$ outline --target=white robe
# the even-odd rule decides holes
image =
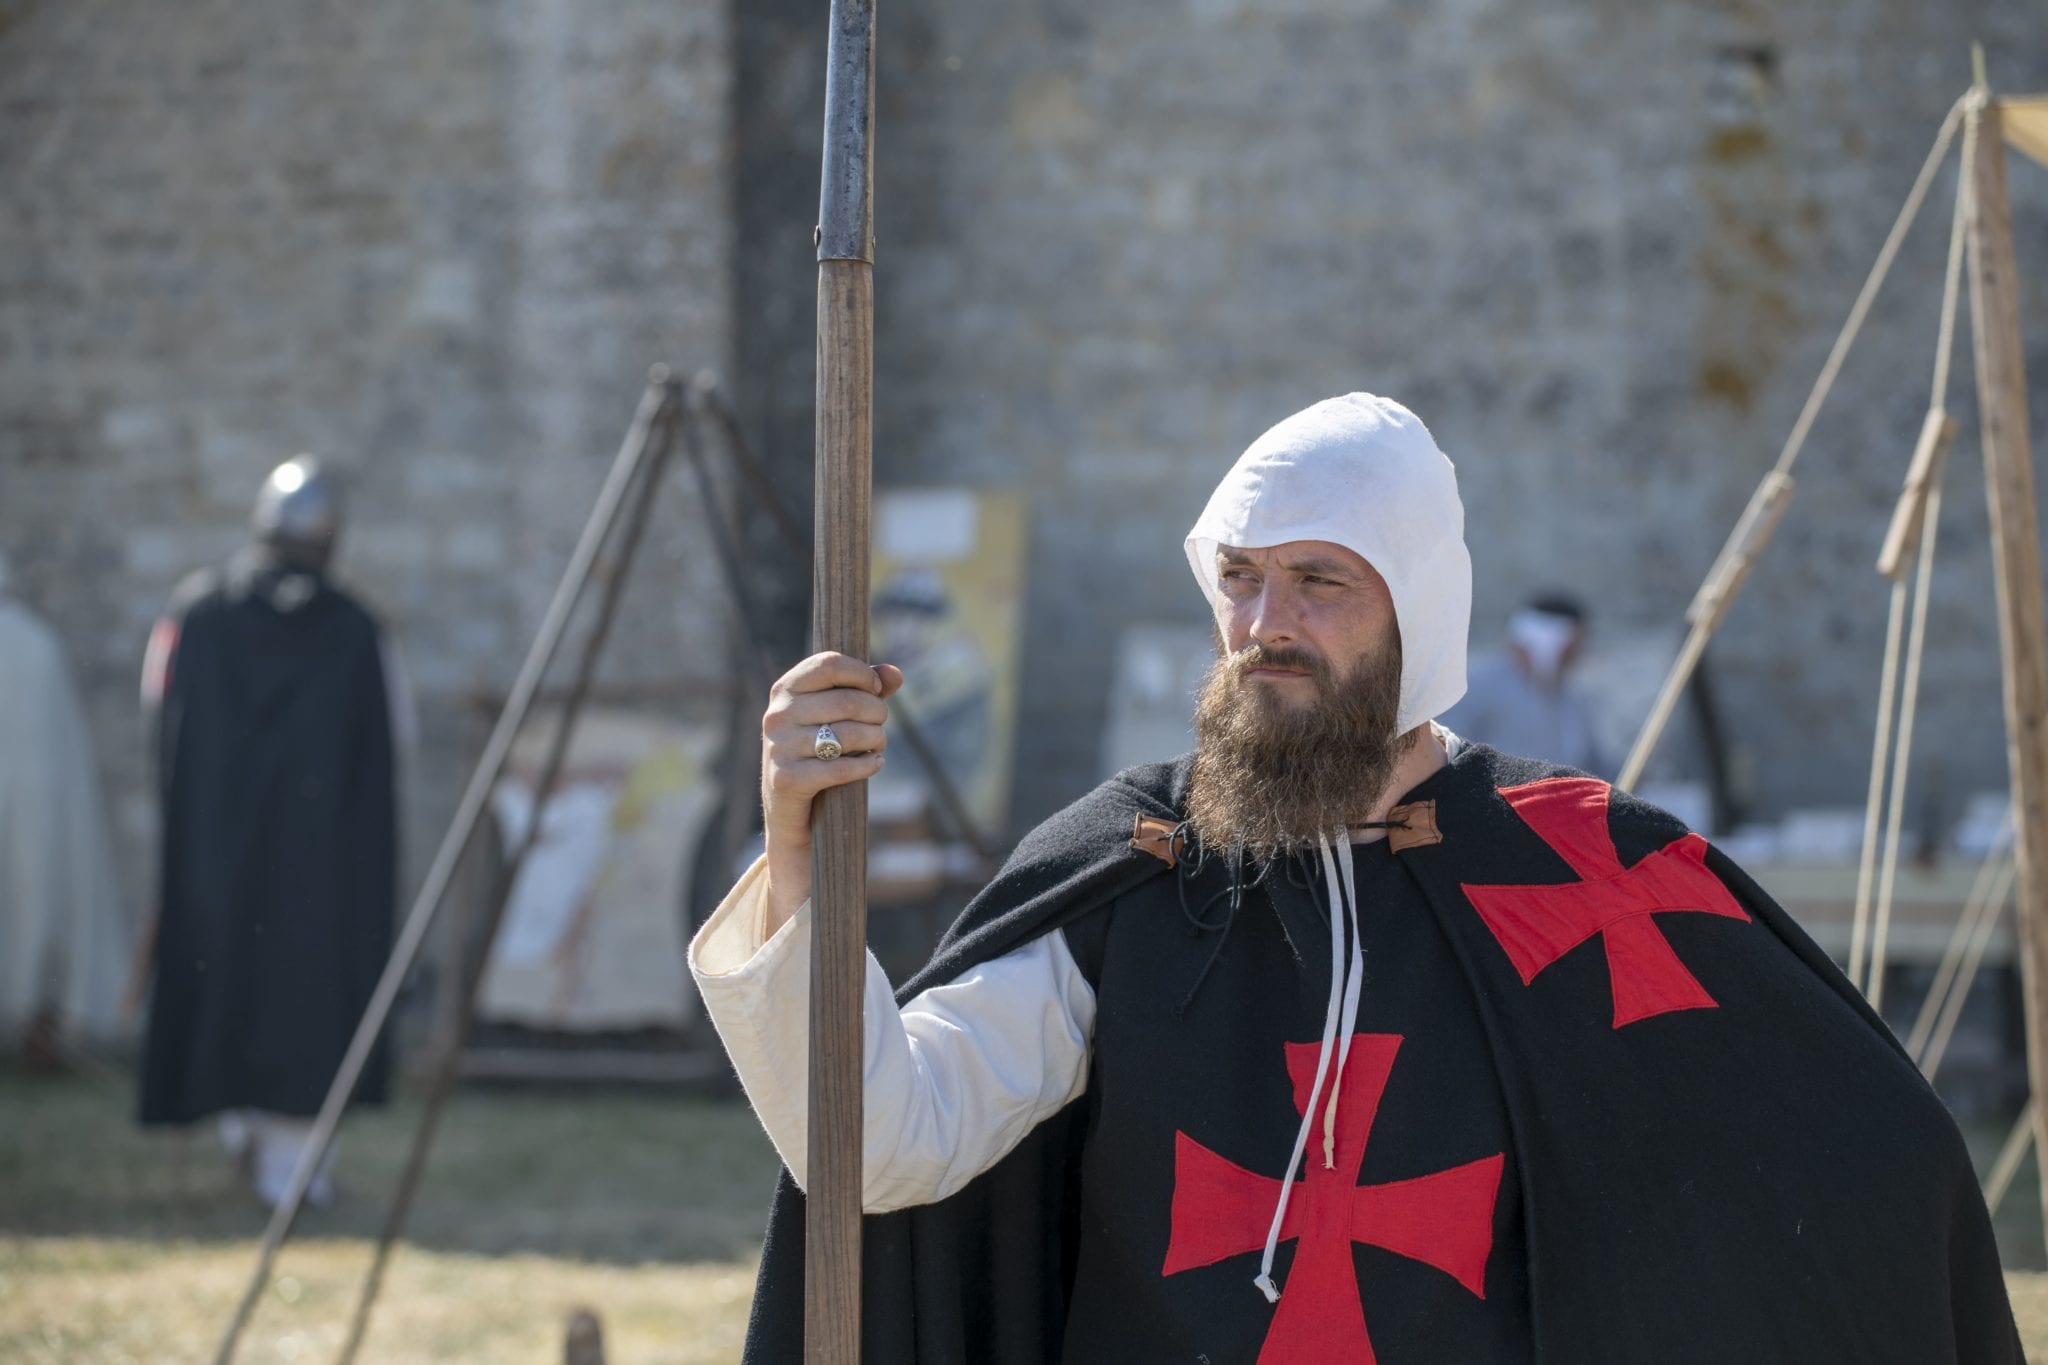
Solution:
[[[0,1039],[11,1047],[32,1018],[53,1009],[65,1036],[74,1040],[109,1042],[120,1034],[119,1004],[132,945],[133,926],[117,887],[91,737],[57,639],[50,628],[0,586]]]

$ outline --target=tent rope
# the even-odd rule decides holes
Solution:
[[[1901,845],[1901,834],[1916,719],[1941,500],[1941,474],[1948,444],[1937,444],[1919,513],[1919,558],[1913,591],[1911,626],[1905,661],[1881,866],[1875,902],[1870,964],[1862,987],[1873,1009],[1881,1008],[1889,931]],[[1958,175],[1930,397],[1930,412],[1945,409],[1953,350],[1970,194],[1967,169],[1976,150],[1974,130],[1966,131],[1963,166]],[[1878,851],[1873,841],[1883,743],[1888,727],[1893,678],[1887,677],[1880,691],[1879,742],[1874,746],[1871,788],[1859,874],[1856,929],[1872,916],[1867,873]],[[1896,631],[1906,587],[1903,572],[1894,575],[1885,668],[1897,669]]]
[[[1892,265],[1961,122],[1967,95],[1952,104],[1866,279],[1774,467],[1759,487],[1754,507],[1773,484],[1786,485],[1792,467]],[[1701,613],[1637,737],[1615,785],[1627,791],[1638,781],[1693,671],[1740,581],[1733,578],[1717,610]],[[1727,551],[1709,572],[1708,583],[1722,573]],[[1748,548],[1751,557],[1762,550],[1761,537]]]
[[[1945,1002],[1921,1063],[1922,1074],[1932,1082],[1949,1046],[1994,932],[2005,910],[2014,884],[2017,862],[2007,862],[2001,868],[1986,909],[1967,948],[1956,979]]]
[[[2009,813],[1978,869],[1962,910],[1943,953],[1934,978],[1906,1040],[1906,1049],[1917,1065],[1921,1062],[1937,1019],[1954,984],[1967,946],[1975,937],[1979,916],[1992,913],[1991,891],[1994,882],[2010,864],[2008,855],[2013,834]]]
[[[2033,1144],[2034,1132],[2034,1104],[2030,1098],[2020,1113],[1987,1177],[1984,1190],[1988,1211],[1995,1216],[2026,1154]]]
[[[1927,491],[1906,657],[1881,873],[1875,908],[1871,958],[1865,993],[1873,1010],[1881,1009],[1887,959],[1888,938],[1899,857],[1905,799],[1919,695],[1941,493],[1938,481]],[[1894,584],[1894,594],[1902,587],[1902,579]]]
[[[1919,210],[1960,123],[1968,96],[1964,95],[1953,103],[1941,124],[1934,143],[1922,165],[1843,328],[1773,469],[1788,476],[1876,297]]]
[[[1896,694],[1908,594],[1904,578],[1894,579],[1891,589],[1868,786],[1863,837],[1852,926],[1848,979],[1867,995],[1865,967],[1882,818],[1892,719],[1896,710]]]
[[[1870,316],[1870,307],[1878,298],[1878,292],[1898,255],[1925,199],[1935,171],[1942,167],[1942,161],[1962,122],[1962,106],[1971,97],[1963,93],[1948,108],[1948,117],[1942,118],[1942,130],[1937,133],[1911,189],[1878,253],[1878,258],[1849,312],[1849,320],[1841,325],[1841,332],[1821,369],[1821,379],[1817,379],[1802,408],[1774,468],[1781,475],[1789,475],[1809,432],[1841,370],[1841,363],[1849,357],[1849,350],[1864,327],[1864,319]]]

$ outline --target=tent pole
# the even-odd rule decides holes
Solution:
[[[647,454],[651,428],[669,400],[665,371],[658,369],[647,386],[630,427],[514,683],[342,1061],[285,1191],[266,1229],[257,1262],[215,1356],[215,1365],[228,1365],[269,1278],[277,1254],[291,1230],[314,1173],[322,1161],[404,981],[443,902],[457,866],[479,824],[490,795],[589,580],[600,547],[607,538],[628,489]]]
[[[1981,84],[1968,99],[1965,158],[1973,191],[1968,219],[1969,275],[1974,350],[1995,567],[2018,883],[2017,913],[2027,1032],[2027,1059],[2031,1092],[2038,1099],[2048,1093],[2048,908],[2048,692],[2048,631],[2044,631],[2041,563],[2017,295],[2017,280],[2006,181],[2001,109]],[[2035,1103],[2033,1117],[2037,1150],[2048,1151],[2048,1104]],[[2048,1227],[2048,1181],[2042,1183],[2044,1227]]]
[[[673,380],[662,385],[667,400],[650,429],[650,445],[609,564],[600,563],[591,575],[603,582],[595,617],[583,640],[573,679],[559,711],[534,790],[534,804],[528,828],[500,869],[484,917],[477,951],[452,984],[460,996],[452,1028],[437,1056],[402,1176],[389,1205],[370,1267],[365,1275],[338,1365],[352,1365],[360,1351],[395,1243],[404,1232],[447,1103],[459,1079],[462,1057],[474,1025],[483,984],[519,873],[544,833],[544,815],[565,763],[665,471],[679,417]]]

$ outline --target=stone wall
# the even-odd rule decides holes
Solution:
[[[1555,585],[1590,598],[1605,639],[1637,641],[1661,665],[1676,648],[1680,612],[1791,425],[1947,107],[1969,81],[1971,39],[1987,43],[1993,80],[2010,91],[2048,86],[2035,9],[2020,3],[1574,4],[1194,0],[1185,4],[1052,0],[1032,6],[899,6],[883,19],[879,194],[878,479],[1025,485],[1037,499],[1024,726],[1037,759],[1019,773],[1019,817],[1040,816],[1093,776],[1117,627],[1130,618],[1201,620],[1177,545],[1221,469],[1266,424],[1324,395],[1362,387],[1398,396],[1421,414],[1461,468],[1477,577],[1474,642],[1487,645],[1525,592]],[[1926,401],[1954,178],[1943,174],[1798,468],[1799,500],[1713,654],[1720,701],[1761,806],[1861,802],[1883,634],[1885,590],[1871,569]],[[1967,417],[1950,472],[1922,728],[1921,790],[1954,794],[2003,782],[1994,619],[1976,430]],[[2048,374],[2048,178],[2019,162],[2011,178],[2037,387]],[[1975,409],[1966,326],[1951,407]]]
[[[322,451],[343,469],[353,498],[339,569],[383,614],[405,654],[421,704],[424,742],[409,793],[411,862],[431,852],[482,734],[475,701],[507,687],[629,418],[650,362],[724,366],[730,330],[729,24],[722,4],[607,4],[602,25],[569,0],[335,6],[292,0],[212,6],[201,23],[179,6],[0,2],[0,395],[0,533],[33,600],[61,629],[92,710],[130,885],[141,893],[150,827],[134,689],[147,625],[179,576],[234,549],[262,473],[295,450]],[[678,693],[723,619],[715,564],[704,552],[693,500],[679,481],[666,497],[605,681]]]
[[[2034,9],[2020,0],[1541,5],[1422,0],[955,5],[903,0],[880,18],[877,480],[1024,486],[1035,499],[1019,825],[1093,781],[1117,630],[1130,619],[1200,622],[1177,543],[1222,467],[1269,422],[1321,396],[1361,386],[1397,395],[1425,417],[1464,473],[1483,645],[1525,590],[1559,585],[1592,598],[1603,638],[1675,646],[1678,613],[1792,422],[1980,37],[2001,89],[2048,86]],[[84,677],[133,885],[148,841],[133,683],[148,622],[177,576],[232,549],[261,471],[295,449],[329,452],[351,475],[357,515],[342,567],[391,620],[421,691],[427,740],[411,795],[415,862],[438,832],[480,733],[470,699],[507,686],[653,360],[719,368],[785,493],[808,505],[816,173],[824,30],[817,4],[539,0],[214,6],[204,24],[158,4],[0,0],[0,536]],[[1714,654],[1723,708],[1765,807],[1860,800],[1882,631],[1883,587],[1869,570],[1925,400],[1953,174],[1944,173],[1799,468],[1799,501]],[[1974,424],[1967,418],[1949,480],[1920,769],[1930,794],[2002,781],[1990,581]],[[686,482],[669,489],[608,679],[702,709],[728,659],[723,590]],[[784,658],[802,650],[805,584],[756,505],[745,519],[764,628]],[[2013,194],[2036,376],[2048,373],[2048,261],[2027,262],[2048,227],[2048,179],[2015,165]],[[1974,407],[1965,344],[1953,406]]]

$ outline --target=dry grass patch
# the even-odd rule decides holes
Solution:
[[[494,1257],[404,1248],[395,1256],[361,1359],[387,1365],[559,1363],[566,1318],[578,1305],[595,1309],[604,1324],[609,1358],[620,1365],[654,1362],[700,1365],[737,1360],[752,1286],[752,1261],[612,1267],[536,1255]],[[253,1265],[255,1244],[158,1244],[94,1238],[29,1238],[0,1241],[0,1360],[31,1365],[136,1365],[209,1359]],[[355,1240],[321,1240],[288,1246],[237,1357],[250,1365],[331,1361],[340,1347],[371,1248]]]
[[[2029,1361],[2041,1365],[2048,1365],[2048,1273],[2009,1273],[2007,1279],[2011,1298]]]
[[[608,1267],[533,1255],[494,1257],[404,1249],[397,1256],[362,1358],[385,1365],[556,1365],[567,1315],[580,1305],[599,1312],[612,1365],[709,1365],[738,1359],[754,1271],[751,1262]],[[0,1241],[0,1360],[30,1365],[149,1365],[208,1359],[252,1262],[254,1245],[169,1245],[86,1238],[37,1238]],[[322,1240],[289,1247],[247,1335],[240,1360],[252,1365],[332,1361],[370,1252],[363,1242]],[[2048,1274],[2018,1273],[2008,1276],[2030,1361],[2048,1363]]]
[[[567,1313],[581,1305],[599,1313],[614,1363],[734,1361],[738,1354],[776,1159],[743,1105],[672,1093],[462,1092],[451,1105],[412,1219],[409,1243],[392,1259],[363,1362],[559,1362]],[[209,1360],[252,1268],[267,1214],[239,1182],[206,1124],[186,1133],[140,1132],[131,1121],[132,1083],[113,1073],[41,1079],[0,1069],[0,1361],[100,1365]],[[242,1362],[331,1361],[340,1344],[419,1110],[404,1098],[389,1109],[353,1114],[344,1128],[338,1175],[345,1197],[336,1209],[308,1211],[284,1252],[239,1357]]]

